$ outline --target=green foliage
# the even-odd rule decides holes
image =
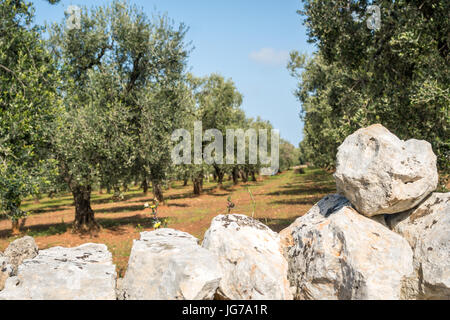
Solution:
[[[134,178],[152,179],[154,193],[163,181],[170,166],[170,136],[174,129],[178,128],[185,108],[186,87],[184,83],[184,72],[187,54],[183,40],[186,30],[183,24],[176,28],[166,16],[154,16],[152,21],[139,9],[124,2],[115,1],[109,6],[82,10],[80,28],[68,30],[63,22],[53,26],[51,34],[51,49],[58,61],[63,78],[61,89],[64,99],[65,112],[60,117],[59,134],[53,139],[62,174],[76,198],[78,190],[85,190],[83,197],[89,199],[91,186],[97,184],[118,190],[121,182],[126,184]]]
[[[113,37],[119,46],[115,56],[119,57],[121,80],[125,89],[122,95],[122,100],[126,103],[131,115],[129,134],[132,140],[131,144],[133,157],[132,164],[128,174],[145,180],[150,179],[153,185],[153,191],[155,196],[162,200],[162,194],[157,193],[172,168],[170,155],[173,143],[170,139],[172,132],[176,129],[181,127],[183,119],[189,107],[190,97],[189,88],[186,83],[186,66],[188,53],[184,39],[187,28],[181,23],[177,28],[167,16],[154,16],[152,22],[141,12],[135,8],[126,9],[122,3],[117,2],[114,6],[113,20],[115,33]]]
[[[14,220],[26,216],[21,207],[22,199],[30,195],[37,197],[44,192],[54,194],[63,190],[72,192],[76,208],[75,224],[96,224],[89,199],[94,185],[112,190],[117,194],[132,181],[151,182],[154,194],[161,202],[163,186],[175,177],[192,178],[201,192],[204,177],[213,172],[219,175],[221,183],[225,172],[246,181],[250,173],[254,177],[262,164],[220,165],[197,164],[174,166],[171,160],[171,152],[175,142],[170,140],[174,129],[185,128],[193,133],[193,121],[203,121],[203,130],[218,129],[225,135],[227,129],[272,129],[268,121],[248,119],[240,108],[243,99],[232,80],[216,74],[197,79],[186,71],[189,46],[184,40],[187,29],[183,24],[177,25],[165,15],[146,16],[141,9],[122,1],[114,1],[109,5],[82,9],[80,28],[67,28],[65,20],[50,27],[48,40],[43,40],[42,29],[32,25],[33,11],[31,6],[20,0],[2,0],[0,6],[0,210]],[[60,0],[47,0],[53,4]]]
[[[32,231],[28,231],[25,233],[29,236],[34,237],[43,237],[47,236],[58,235],[66,233],[68,229],[68,225],[63,222],[65,221],[63,221],[59,224],[50,226],[48,229]]]
[[[240,120],[242,122],[245,116],[240,108],[242,101],[242,96],[237,90],[231,79],[226,80],[221,76],[217,74],[213,74],[208,77],[204,78],[200,90],[197,95],[199,108],[198,111],[199,115],[199,119],[202,123],[204,130],[211,129],[217,129],[222,132],[226,132],[226,129]]]
[[[225,137],[227,129],[232,129],[243,128],[245,125],[245,115],[240,106],[242,103],[242,95],[237,89],[234,83],[231,79],[224,79],[220,74],[212,74],[209,76],[201,79],[199,91],[196,96],[198,102],[197,119],[202,122],[203,131],[210,129],[217,129],[222,133],[224,140],[225,147]],[[235,166],[226,164],[225,154],[223,164],[213,164],[213,167],[218,177],[220,184],[225,173],[230,173]],[[203,147],[209,144],[204,142]]]
[[[295,148],[292,144],[287,141],[283,139],[280,139],[279,150],[279,163],[280,171],[283,171],[288,170],[294,166],[299,164],[299,156],[300,156],[297,148]]]
[[[164,219],[160,219],[158,216],[158,210],[159,202],[156,198],[152,200],[152,204],[150,206],[149,203],[145,203],[144,206],[145,209],[150,208],[152,217],[151,216],[152,224],[153,228],[157,229],[161,227],[163,225],[167,225],[167,223],[163,224],[165,221]]]
[[[81,28],[71,30],[65,29],[65,21],[58,25],[54,25],[51,31],[51,48],[59,62],[63,81],[60,89],[63,93],[65,111],[60,115],[58,135],[53,138],[57,156],[60,163],[61,172],[72,191],[78,186],[90,186],[98,180],[106,181],[108,185],[115,185],[130,163],[132,139],[128,134],[131,117],[127,106],[122,100],[120,87],[122,87],[120,70],[122,66],[114,59],[111,18],[112,12],[110,8],[96,8],[89,14],[85,8],[81,18]]]
[[[368,1],[323,1],[304,1],[304,9],[300,14],[304,15],[310,41],[318,46],[318,51],[310,59],[293,51],[288,67],[299,82],[296,94],[302,105],[301,119],[305,122],[304,139],[301,144],[302,162],[309,161],[320,167],[333,167],[337,148],[346,136],[358,129],[379,122],[402,139],[416,138],[429,141],[438,157],[438,168],[444,172],[450,172],[450,109],[449,40],[448,35],[450,31],[449,21],[450,1],[397,1],[381,0],[372,2],[381,8],[381,28],[378,32],[368,29],[365,22],[355,21],[352,17],[353,12],[365,20]]]
[[[25,216],[25,212],[20,207],[22,199],[31,194],[37,194],[50,185],[56,172],[54,160],[51,155],[50,141],[55,131],[54,120],[59,111],[56,87],[58,76],[54,62],[41,39],[41,29],[32,26],[33,11],[30,5],[21,1],[5,0],[0,3],[0,212],[15,220]]]
[[[235,204],[231,201],[231,196],[228,196],[227,201],[227,214],[231,214],[231,211],[235,208]]]

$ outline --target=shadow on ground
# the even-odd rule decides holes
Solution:
[[[153,227],[153,221],[150,215],[144,215],[138,214],[130,217],[116,218],[97,218],[96,220],[103,229],[107,229],[113,232],[117,235],[123,235],[130,231],[123,226],[131,226],[144,229]],[[33,237],[42,236],[48,236],[62,234],[70,230],[72,226],[72,223],[68,223],[60,222],[62,223],[43,224],[21,227],[22,233],[20,236],[28,235]],[[9,238],[13,236],[10,229],[0,231],[0,238]],[[159,217],[163,225],[171,219],[175,219],[172,217]],[[95,236],[95,233],[87,235],[91,236]],[[79,236],[83,237],[83,233]]]
[[[334,186],[312,187],[313,188],[306,186],[298,186],[296,187],[294,186],[290,189],[284,190],[280,190],[273,192],[266,193],[266,195],[272,196],[291,195],[302,195],[321,194],[325,194],[332,193],[336,191],[336,189]]]
[[[128,212],[139,211],[143,211],[144,209],[143,205],[131,205],[127,206],[120,206],[108,208],[98,209],[94,209],[95,213],[113,213]]]
[[[279,200],[270,202],[270,204],[283,205],[313,205],[320,201],[323,198],[321,197],[314,197],[312,198],[307,198],[291,199]]]
[[[287,227],[295,221],[298,217],[288,218],[284,219],[276,218],[267,218],[261,217],[263,218],[257,218],[257,220],[266,225],[272,230],[278,233],[279,232]]]

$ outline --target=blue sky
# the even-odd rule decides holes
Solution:
[[[249,117],[261,116],[264,120],[270,120],[274,127],[280,130],[281,137],[297,146],[302,137],[302,124],[299,118],[300,104],[293,95],[297,82],[289,75],[286,66],[289,51],[296,50],[311,54],[315,48],[307,42],[306,31],[300,16],[296,12],[301,6],[301,0],[134,0],[129,2],[143,8],[150,17],[155,11],[165,13],[177,23],[184,22],[189,28],[187,39],[194,47],[189,59],[189,65],[194,75],[203,76],[215,72],[232,79],[244,97],[242,107]],[[61,21],[68,6],[73,5],[92,7],[110,2],[106,0],[97,1],[79,0],[61,0],[60,4],[52,5],[43,0],[31,0],[36,10],[35,22],[41,24]]]

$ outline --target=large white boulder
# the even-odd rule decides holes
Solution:
[[[307,214],[314,212],[314,214],[318,214],[320,211],[326,215],[336,211],[345,206],[351,206],[351,204],[345,197],[338,195],[328,195],[320,201],[314,206],[310,210]],[[303,219],[298,218],[291,224],[280,232],[281,241],[285,254],[288,254],[288,251],[295,243],[293,236],[293,233],[300,227],[304,224]]]
[[[288,265],[283,253],[279,235],[260,222],[244,215],[231,214],[229,215],[219,215],[213,219],[210,227],[205,234],[202,246],[218,256],[223,274],[217,296],[222,299],[242,300],[259,299],[292,299],[287,276]]]
[[[414,253],[414,263],[416,274],[414,279],[411,279],[410,284],[405,292],[405,298],[430,299],[450,299],[450,193],[433,193],[430,197],[416,208],[407,212],[395,215],[390,215],[387,222],[392,229],[404,237],[409,243],[413,249]]]
[[[347,137],[338,149],[336,171],[334,175],[338,192],[350,200],[359,213],[369,216],[402,212],[412,208],[418,204],[438,186],[438,176],[436,164],[436,157],[429,143],[425,141],[412,139],[405,141],[401,140],[381,125],[377,124],[366,128],[360,129]]]
[[[289,279],[296,290],[295,299],[400,299],[404,281],[413,274],[413,253],[407,241],[381,224],[361,215],[352,208],[344,197],[337,195],[329,195],[322,199],[307,214],[295,220],[295,227],[290,231],[293,243],[288,249],[289,267]]]
[[[142,232],[139,240],[134,240],[125,277],[120,283],[119,291],[119,299],[136,300],[150,299],[155,300],[166,299],[208,300],[213,299],[219,285],[221,274],[217,256],[198,245],[198,239],[187,233],[171,229],[159,229],[151,232]]]
[[[17,276],[7,278],[4,290],[0,292],[0,300],[72,300],[116,300],[115,287],[116,269],[112,262],[112,256],[105,245],[89,243],[75,248],[54,247],[46,250],[41,250],[35,258],[24,260],[18,268]]]

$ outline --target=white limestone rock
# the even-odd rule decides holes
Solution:
[[[292,295],[287,278],[288,265],[283,253],[279,235],[260,222],[244,215],[234,214],[220,215],[213,219],[210,227],[205,234],[202,246],[218,256],[223,274],[217,296],[223,299],[241,299],[245,300],[258,299],[270,299],[287,300],[292,299]]]
[[[338,149],[336,171],[334,175],[338,192],[350,200],[359,213],[369,216],[398,213],[412,208],[418,204],[438,186],[438,176],[436,164],[436,157],[429,143],[425,141],[413,139],[405,141],[401,140],[381,125],[377,124],[369,127],[360,129],[347,137]]]
[[[415,279],[410,279],[408,288],[405,289],[405,298],[412,299],[450,299],[450,193],[434,193],[416,208],[400,214],[389,216],[388,221],[389,226],[396,232],[403,236],[409,243],[413,249],[414,253],[414,263],[416,274]]]
[[[18,269],[17,276],[7,278],[4,290],[0,292],[0,300],[116,300],[115,290],[116,274],[115,267],[112,263],[112,256],[105,245],[88,243],[75,248],[54,247],[46,250],[41,250],[35,258],[24,260]]]
[[[187,233],[167,228],[149,232],[142,232],[140,239],[134,241],[126,273],[119,287],[119,299],[132,300],[143,300],[147,299],[158,300],[162,299],[179,300],[212,300],[215,294],[222,276],[218,262],[218,258],[212,253],[198,245],[198,239]]]
[[[329,195],[322,199],[305,215],[297,219],[292,232],[293,245],[288,248],[289,266],[289,279],[296,290],[295,299],[337,299],[341,300],[356,299],[400,299],[404,282],[413,272],[412,251],[407,241],[381,224],[361,215],[352,208],[344,197],[337,195]]]

